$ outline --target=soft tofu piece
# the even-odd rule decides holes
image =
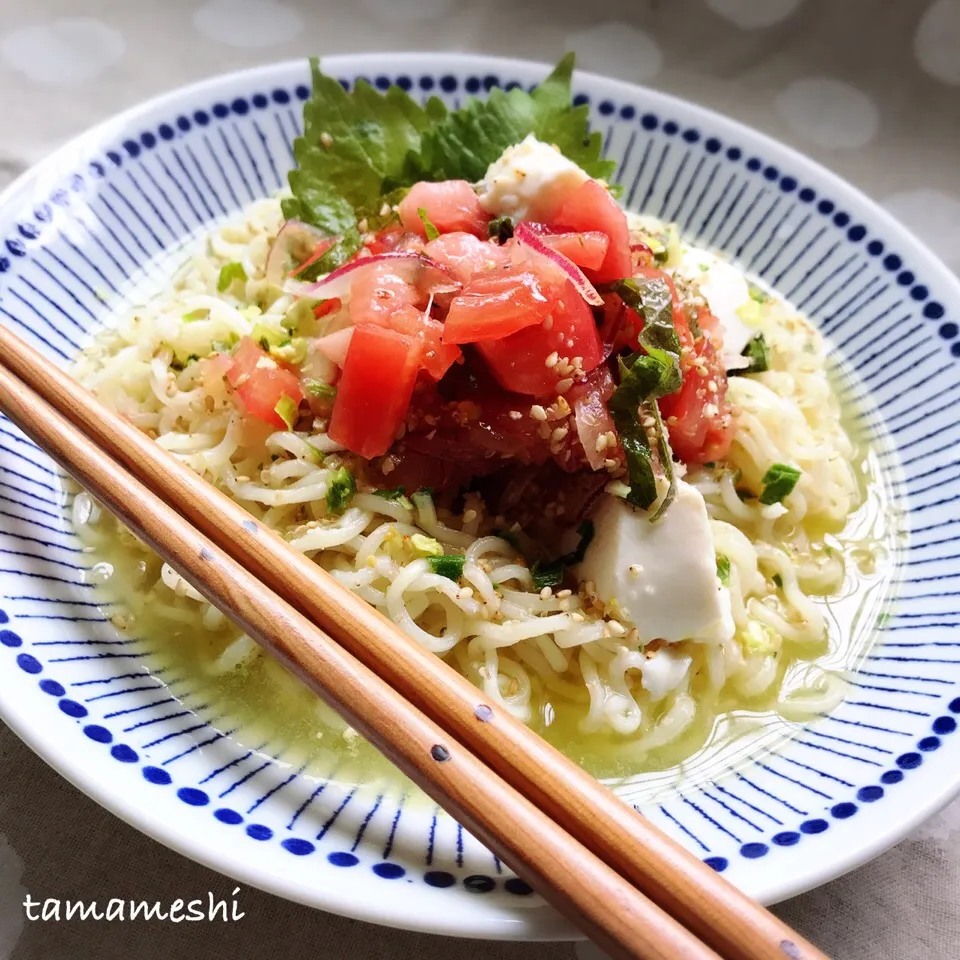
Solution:
[[[588,174],[554,147],[539,140],[531,134],[520,143],[506,149],[500,157],[491,164],[479,186],[479,201],[484,210],[495,216],[508,216],[516,220],[548,221],[554,216],[565,198],[589,178]]]
[[[734,631],[729,596],[716,575],[716,555],[706,508],[702,495],[691,485],[679,480],[677,496],[660,521],[651,523],[646,512],[637,510],[613,494],[603,497],[591,515],[596,533],[576,573],[581,581],[593,581],[598,597],[608,605],[615,601],[623,617],[633,623],[645,643],[658,638],[672,643],[687,639],[717,641],[732,637]]]
[[[650,695],[654,702],[660,701],[679,686],[686,676],[692,663],[692,656],[683,655],[667,647],[661,647],[646,660],[641,670],[641,685]]]
[[[727,262],[706,251],[691,249],[686,251],[678,269],[680,274],[696,281],[712,313],[717,317],[723,329],[724,345],[724,355],[728,357],[738,357],[749,342],[760,331],[747,325],[738,312],[741,307],[751,302],[748,284],[741,271]]]

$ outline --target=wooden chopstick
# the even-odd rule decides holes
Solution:
[[[416,644],[377,611],[339,585],[315,563],[292,550],[278,535],[252,520],[245,511],[83,390],[7,329],[0,326],[0,359],[21,379],[182,514],[270,588],[335,637],[338,642],[447,731],[569,833],[722,955],[740,960],[825,960],[823,954],[665,835],[503,709],[485,702],[482,693],[438,658]]]
[[[600,946],[618,958],[660,960],[720,960],[717,955],[557,825],[459,743],[251,574],[120,466],[9,371],[0,366],[0,409],[139,537],[191,582],[200,592],[290,669],[406,774]]]

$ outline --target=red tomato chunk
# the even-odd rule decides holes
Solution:
[[[365,325],[355,328],[347,353],[328,432],[331,439],[367,459],[385,454],[392,444],[409,406],[418,371],[419,346],[414,338],[380,326]]]
[[[287,429],[288,425],[275,409],[285,396],[298,405],[304,398],[297,375],[290,369],[274,360],[249,337],[245,337],[240,342],[232,358],[232,363],[225,375],[240,401],[245,412],[279,429]]]
[[[400,204],[399,211],[402,224],[407,231],[426,237],[426,227],[419,213],[422,208],[427,218],[442,235],[460,230],[478,237],[485,237],[490,216],[483,211],[473,187],[465,180],[451,180],[437,183],[420,182],[414,185]]]

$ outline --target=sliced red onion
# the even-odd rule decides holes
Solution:
[[[396,274],[408,282],[418,282],[426,295],[460,291],[461,285],[446,268],[420,253],[386,252],[379,254],[359,257],[346,264],[315,283],[303,283],[289,279],[283,286],[284,291],[300,297],[315,299],[346,298],[353,283],[364,271],[385,263],[390,264]]]
[[[266,263],[265,277],[271,285],[281,285],[288,273],[290,264],[300,264],[299,269],[321,256],[331,249],[341,238],[337,236],[331,237],[324,234],[312,226],[296,220],[287,220],[272,243]],[[308,259],[302,263],[303,252],[306,251]]]
[[[355,327],[351,326],[315,340],[315,348],[339,367],[343,368],[348,350],[351,342]]]
[[[603,306],[604,302],[600,295],[583,273],[573,262],[547,245],[527,222],[521,222],[515,229],[514,235],[521,245],[547,259],[561,270],[573,284],[586,302],[593,306]]]

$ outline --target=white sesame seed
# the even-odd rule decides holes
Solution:
[[[557,389],[560,394],[564,393],[572,387],[574,382],[572,378],[567,377],[559,381],[557,385]]]
[[[634,564],[629,566],[628,570],[631,575],[637,577],[641,574],[642,570],[641,566],[637,564]]]
[[[539,596],[540,596],[540,599],[545,600],[549,599],[552,595],[552,589],[549,587],[545,587],[541,589]]]
[[[530,414],[532,418],[541,421],[545,421],[547,418],[546,412],[541,405],[533,405],[530,409]]]
[[[618,620],[609,620],[606,625],[613,636],[622,637],[627,633],[626,629]]]
[[[608,443],[607,434],[602,434],[596,438],[595,447],[596,452],[603,452],[606,448]]]
[[[543,322],[543,327],[548,331],[552,329],[554,321],[552,316],[548,316]]]
[[[327,132],[322,132],[320,138],[321,143],[325,150],[329,150],[333,143],[333,137]]]
[[[559,444],[568,434],[570,430],[566,427],[559,427],[554,429],[551,436],[552,442]]]
[[[572,595],[572,591],[569,589],[563,589],[556,594],[557,599],[563,600],[568,598]]]
[[[559,358],[558,357],[558,353],[555,351],[546,358],[545,364],[547,368],[552,368],[557,366]]]
[[[522,419],[522,414],[520,411],[512,410],[508,414],[511,419],[516,420]]]
[[[604,460],[604,465],[606,469],[611,470],[615,468],[617,464],[615,459],[608,458]]]
[[[464,512],[463,519],[464,523],[471,523],[477,518],[478,514],[476,510],[472,509],[468,509]]]

